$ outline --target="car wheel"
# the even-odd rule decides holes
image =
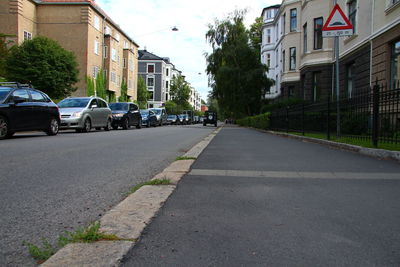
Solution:
[[[3,139],[7,138],[10,133],[9,131],[8,124],[7,120],[2,116],[0,116],[0,140]]]
[[[217,123],[215,123],[214,126],[217,127]]]
[[[91,122],[89,118],[86,118],[84,122],[84,128],[83,126],[82,132],[86,132],[84,133],[90,132],[91,128],[92,128],[91,126]]]
[[[146,126],[148,129],[151,125],[150,121],[148,121]]]
[[[118,126],[112,126],[113,129],[116,130],[118,129]]]
[[[125,130],[129,129],[129,119],[125,118],[122,125],[122,128]]]
[[[99,127],[94,128],[99,131],[100,130],[102,129]]]
[[[162,123],[162,121],[160,121],[159,126],[160,126],[164,125]]]
[[[142,125],[142,120],[139,119],[139,121],[137,125],[136,126],[137,129],[141,129]]]
[[[59,131],[59,123],[57,119],[53,118],[50,121],[48,129],[45,131],[47,135],[52,136],[57,135]]]
[[[203,126],[206,126],[206,123],[203,123]]]
[[[110,131],[112,128],[112,124],[111,119],[108,119],[107,122],[106,126],[104,128],[105,131]]]

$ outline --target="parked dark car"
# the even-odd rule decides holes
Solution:
[[[167,119],[167,123],[173,125],[175,125],[179,123],[179,121],[177,115],[168,115]]]
[[[145,110],[140,110],[141,115],[142,119],[142,125],[146,126],[147,127],[154,126],[155,128],[158,124],[157,118],[155,114],[152,110],[147,109]]]
[[[179,116],[178,114],[179,124],[182,125],[186,125],[188,124],[188,120],[190,119],[188,119],[186,114],[180,114]]]
[[[215,112],[210,111],[206,111],[204,117],[203,122],[203,126],[206,126],[208,124],[214,124],[215,127],[217,127],[217,113]]]
[[[60,114],[57,105],[44,93],[28,85],[24,85],[17,83],[8,83],[0,82],[0,139],[4,139],[10,137],[17,131],[43,131],[50,135],[55,135],[59,132],[60,118]]]
[[[136,126],[137,129],[141,128],[142,124],[142,117],[140,113],[139,108],[136,104],[127,102],[121,102],[117,103],[110,103],[109,106],[112,111],[113,120],[112,121],[112,127],[115,131],[118,127],[122,127],[124,130],[128,129],[132,126]]]

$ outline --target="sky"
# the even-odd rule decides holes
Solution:
[[[251,25],[261,13],[264,7],[281,3],[281,0],[204,0],[200,1],[180,0],[146,0],[142,1],[132,0],[96,0],[97,4],[118,24],[126,34],[139,44],[140,49],[144,49],[161,57],[168,57],[178,70],[182,71],[187,80],[200,94],[205,101],[209,91],[208,78],[205,72],[206,66],[205,53],[211,53],[211,47],[206,43],[205,35],[208,29],[208,24],[213,24],[215,18],[223,19],[236,9],[248,9],[245,22],[247,26]],[[172,27],[177,27],[179,31],[172,31]]]

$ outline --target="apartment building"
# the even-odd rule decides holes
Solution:
[[[86,80],[87,76],[97,77],[98,72],[103,68],[107,79],[107,88],[110,99],[120,96],[121,82],[125,81],[128,86],[128,96],[133,100],[137,100],[137,67],[138,45],[92,0],[81,0],[77,1],[69,0],[8,0],[0,2],[0,21],[3,33],[15,35],[14,42],[19,44],[38,35],[45,36],[57,41],[66,49],[74,52],[79,66],[79,81],[76,85],[78,89],[73,96],[87,96]]]
[[[303,0],[299,1],[289,0],[283,0],[281,5],[268,7],[263,10],[264,23],[262,53],[262,63],[272,66],[268,75],[276,81],[276,85],[272,89],[271,98],[281,98],[296,97],[311,101],[318,101],[335,95],[333,80],[334,76],[334,45],[333,38],[322,38],[322,27],[334,5],[335,0]],[[368,87],[376,80],[393,84],[399,80],[400,74],[399,62],[400,58],[400,0],[337,0],[339,4],[354,26],[354,35],[346,37],[340,37],[340,53],[339,57],[340,71],[340,95],[351,98],[355,91]],[[270,45],[267,40],[272,40]]]
[[[197,111],[201,111],[201,97],[199,93],[199,92],[196,91],[194,87],[191,86],[190,88],[191,90],[189,99],[189,103],[193,108],[193,109]]]

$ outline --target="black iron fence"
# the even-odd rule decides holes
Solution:
[[[400,144],[400,88],[399,84],[392,89],[377,83],[371,88],[367,88],[352,93],[339,101],[340,127],[340,137],[365,140],[371,141],[374,146],[378,147],[378,142],[387,143]],[[301,104],[277,110],[271,112],[270,121],[270,125],[271,129],[280,131],[306,133],[325,133],[328,140],[333,136],[337,136],[337,102],[329,98],[324,101],[321,101],[308,104]]]

